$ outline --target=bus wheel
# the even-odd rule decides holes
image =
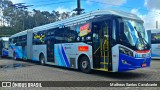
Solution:
[[[90,73],[91,71],[90,63],[88,57],[84,56],[80,59],[80,70],[85,73]]]
[[[40,64],[43,65],[45,65],[45,58],[43,54],[40,54],[39,61],[40,59]]]

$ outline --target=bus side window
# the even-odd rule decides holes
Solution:
[[[33,36],[33,43],[32,41],[33,45],[40,45],[45,43],[45,31],[42,32],[41,30],[40,32],[34,33]]]
[[[55,34],[54,37],[55,35],[56,44],[60,43],[64,43],[65,39],[64,41],[65,37],[64,39],[64,32],[63,28],[60,28],[55,30]]]
[[[65,28],[65,31],[63,32],[64,40],[65,40],[64,43],[76,42],[75,41],[77,36],[77,32],[75,30],[74,26],[72,27]]]

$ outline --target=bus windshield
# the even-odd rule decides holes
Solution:
[[[137,46],[135,47],[139,50],[143,50],[148,48],[146,47],[148,43],[148,36],[146,31],[145,30],[142,22],[140,22],[133,20],[129,20],[125,19],[124,22],[124,33],[127,38],[129,42],[132,46]]]

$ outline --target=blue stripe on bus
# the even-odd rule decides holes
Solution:
[[[16,57],[21,59],[22,57],[22,50],[20,48],[16,47],[15,46],[16,49],[15,54],[16,52]]]
[[[60,61],[60,60],[57,48],[55,47],[54,51],[55,59],[56,60],[58,65],[59,65]]]
[[[27,56],[26,52],[22,50],[23,49],[18,47],[18,46],[13,45],[9,45],[10,48],[15,52],[16,56],[16,58],[18,58],[22,59],[22,57],[27,58]],[[14,49],[15,49],[15,50],[14,51]]]
[[[61,60],[59,55],[58,48],[55,48],[55,57],[58,63],[58,65],[62,66]]]
[[[58,45],[58,53],[60,57],[61,66],[66,66],[64,62],[64,60],[59,47]]]
[[[11,46],[12,49],[15,49],[15,52],[14,50],[16,57],[16,58],[20,58],[19,51],[18,53],[19,49],[19,48],[15,46]]]
[[[57,62],[58,60],[58,65],[63,66],[62,61],[60,56],[60,52],[59,47],[57,47],[58,49],[58,57],[57,55],[58,59]]]
[[[23,54],[22,54],[24,59],[25,59],[29,58],[27,56],[26,49],[24,49]]]
[[[68,59],[62,46],[61,47],[63,56],[66,63],[67,67],[70,67],[68,60]]]
[[[11,48],[16,50],[14,51],[16,55],[16,58],[20,58],[20,54],[19,56],[20,52],[19,48],[13,45],[10,45]]]

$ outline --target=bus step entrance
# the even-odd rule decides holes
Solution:
[[[104,39],[102,39],[102,41],[105,40],[103,41],[105,42],[101,42],[100,47],[100,68],[98,68],[95,70],[108,71],[108,68],[110,64],[109,63],[109,49],[108,38]]]

